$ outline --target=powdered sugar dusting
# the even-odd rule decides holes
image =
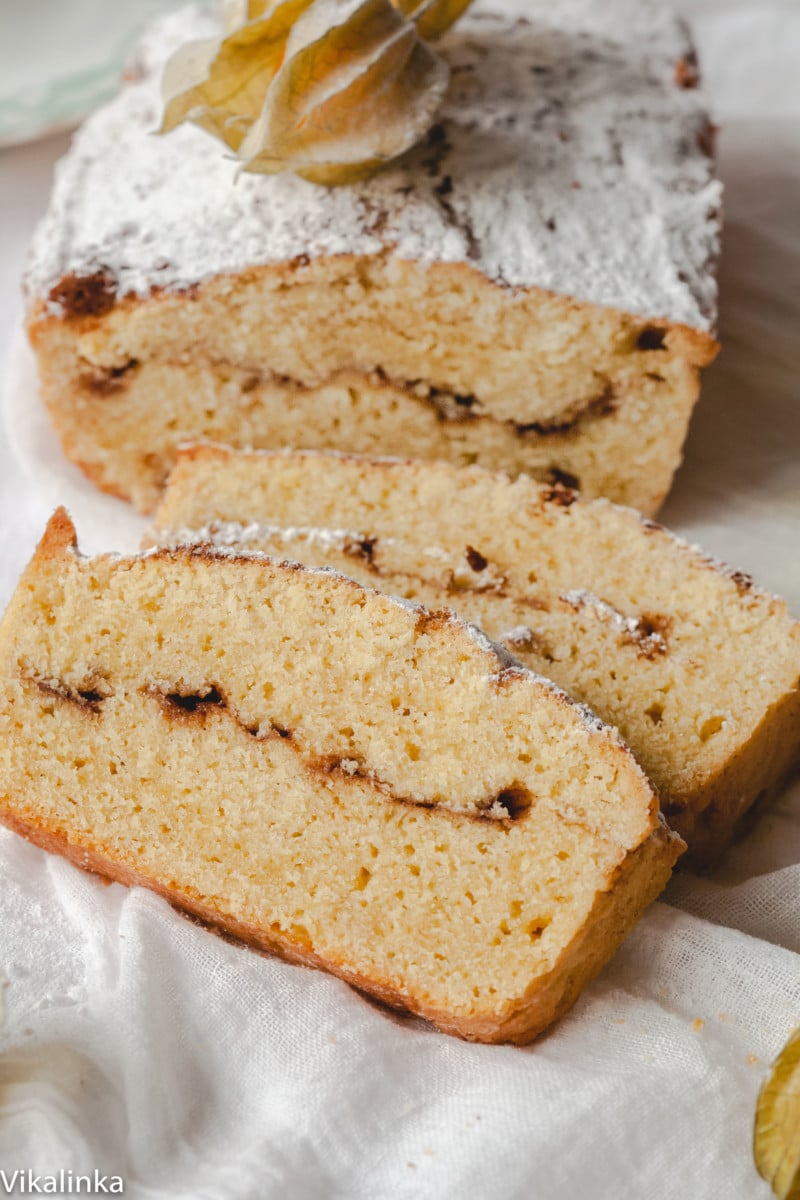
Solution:
[[[572,589],[564,594],[561,598],[572,607],[578,609],[587,606],[621,633],[635,635],[641,626],[638,618],[627,616],[590,591],[583,589]]]
[[[166,17],[154,27],[141,50],[142,78],[89,120],[59,168],[51,207],[35,240],[26,281],[30,301],[43,300],[64,275],[105,273],[120,295],[147,295],[154,287],[179,290],[220,273],[307,256],[388,252],[404,260],[469,264],[507,288],[541,287],[593,303],[708,330],[714,326],[716,293],[710,266],[717,254],[719,190],[703,147],[709,128],[701,94],[675,83],[676,63],[692,52],[684,27],[655,0],[481,0],[440,45],[452,68],[452,86],[437,127],[402,163],[365,182],[327,190],[289,175],[242,176],[219,143],[195,127],[182,127],[166,137],[153,137],[161,112],[158,80],[163,59],[181,41],[214,33],[217,19],[194,8]]]
[[[647,645],[652,649],[663,653],[667,651],[667,644],[662,634],[658,630],[646,628],[641,618],[626,615],[590,591],[582,589],[573,589],[563,594],[561,599],[575,609],[587,608],[622,636],[641,645]]]
[[[514,647],[525,648],[530,645],[535,635],[531,627],[523,625],[519,625],[501,634],[499,640],[505,644]]]
[[[195,529],[158,530],[157,535],[160,545],[169,547],[205,543],[217,546],[247,547],[265,541],[281,542],[287,545],[300,542],[310,547],[317,546],[327,550],[345,550],[349,546],[360,543],[369,536],[359,531],[302,526],[295,527],[291,526],[283,527],[256,522],[248,524],[232,521],[217,521]],[[396,539],[382,537],[381,542],[390,545],[396,545]]]

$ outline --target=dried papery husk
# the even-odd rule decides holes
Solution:
[[[288,38],[298,17],[312,4],[314,0],[281,0],[271,6],[268,14],[237,29],[222,38],[189,43],[181,47],[167,62],[162,80],[165,109],[159,133],[167,133],[185,120],[189,120],[219,137],[235,152],[258,114],[269,86],[280,66]]]
[[[759,1174],[769,1183],[779,1200],[800,1200],[800,1027],[794,1033],[773,1065],[772,1069],[759,1094],[754,1131],[754,1157]]]
[[[421,37],[431,40],[440,37],[466,10],[473,0],[392,0],[393,5],[403,14],[414,21]],[[220,0],[226,30],[232,30],[247,22],[261,18],[276,8],[280,0]]]
[[[238,28],[250,20],[255,18],[256,14],[251,15],[252,4],[248,0],[219,0],[219,6],[226,32],[230,32]]]
[[[282,0],[219,0],[226,30],[231,30],[237,28],[247,22],[260,19],[271,14],[281,4]]]
[[[470,5],[473,0],[393,0],[400,11],[414,21],[420,36],[427,40],[435,40],[454,24]]]
[[[424,45],[415,30],[387,0],[318,0],[298,21],[287,43],[284,61],[269,90],[261,115],[239,148],[246,169],[270,173],[290,168],[308,180],[330,184],[350,181],[372,171],[412,147],[426,132],[447,88],[449,72],[444,62]]]
[[[226,36],[182,46],[166,65],[162,85],[165,107],[160,133],[168,132],[184,121],[192,122],[221,139],[241,159],[244,170],[268,173],[291,170],[311,181],[327,184],[345,183],[372,173],[413,146],[428,130],[447,89],[450,68],[426,43],[426,38],[439,36],[466,8],[470,0],[221,0]]]

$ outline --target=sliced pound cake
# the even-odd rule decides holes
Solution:
[[[683,844],[664,825],[652,787],[616,733],[450,613],[436,614],[365,588],[335,573],[209,547],[84,559],[76,553],[73,527],[63,510],[53,518],[0,626],[0,820],[32,841],[120,882],[149,886],[182,908],[261,948],[332,971],[354,985],[468,1039],[527,1042],[565,1011],[664,885]]]
[[[67,454],[102,488],[152,511],[181,441],[211,439],[237,446],[328,448],[449,460],[578,481],[583,490],[654,511],[671,485],[704,367],[714,357],[720,193],[711,158],[713,135],[687,29],[660,0],[480,0],[436,45],[451,69],[451,87],[434,128],[421,144],[376,177],[339,188],[324,188],[291,175],[237,177],[238,165],[215,139],[189,125],[155,138],[164,111],[159,86],[164,61],[181,42],[218,35],[217,19],[194,8],[166,16],[147,35],[138,68],[119,96],[88,120],[58,170],[51,206],[36,236],[26,281],[29,332],[39,363],[44,399]]]
[[[364,582],[438,608],[448,605],[479,626],[530,666],[552,678],[618,728],[661,793],[663,812],[690,845],[687,860],[704,867],[713,863],[752,808],[765,802],[800,758],[800,626],[789,618],[783,602],[756,589],[748,577],[722,566],[635,513],[602,501],[584,502],[570,490],[449,465],[308,454],[238,454],[209,446],[183,451],[157,518],[159,541],[200,539],[256,547],[309,563],[334,565]]]

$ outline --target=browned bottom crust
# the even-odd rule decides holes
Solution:
[[[528,1044],[572,1007],[585,986],[609,961],[640,914],[663,891],[673,865],[683,848],[680,841],[671,837],[665,826],[660,827],[622,863],[609,890],[597,895],[591,915],[582,932],[568,945],[548,978],[535,981],[534,993],[497,1020],[460,1020],[445,1011],[413,1004],[388,982],[364,977],[340,962],[323,959],[308,948],[220,911],[201,897],[189,894],[176,884],[169,887],[97,852],[92,846],[72,844],[64,834],[23,819],[8,808],[10,798],[4,797],[0,809],[0,823],[45,851],[61,855],[78,868],[124,885],[145,887],[165,898],[177,910],[204,923],[213,931],[257,950],[274,954],[294,964],[323,969],[389,1007],[424,1018],[446,1033],[474,1042]]]

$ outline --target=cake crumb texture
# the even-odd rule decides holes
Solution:
[[[586,501],[562,484],[548,485],[443,463],[417,463],[304,453],[238,454],[219,447],[185,448],[155,521],[158,541],[203,540],[263,549],[282,557],[337,567],[362,581],[437,608],[454,608],[535,670],[545,673],[619,729],[659,791],[665,815],[690,845],[687,859],[697,866],[712,866],[730,841],[770,799],[800,761],[800,625],[788,615],[784,602],[759,590],[748,576],[712,559],[636,513],[602,501]]]
[[[683,843],[664,826],[653,789],[617,735],[451,614],[436,614],[363,588],[334,572],[275,562],[263,555],[196,547],[132,557],[79,558],[70,521],[56,514],[0,626],[0,820],[33,841],[115,879],[151,887],[185,909],[258,946],[334,972],[380,998],[432,1019],[443,1029],[477,1040],[528,1041],[566,1010],[665,882]]]

